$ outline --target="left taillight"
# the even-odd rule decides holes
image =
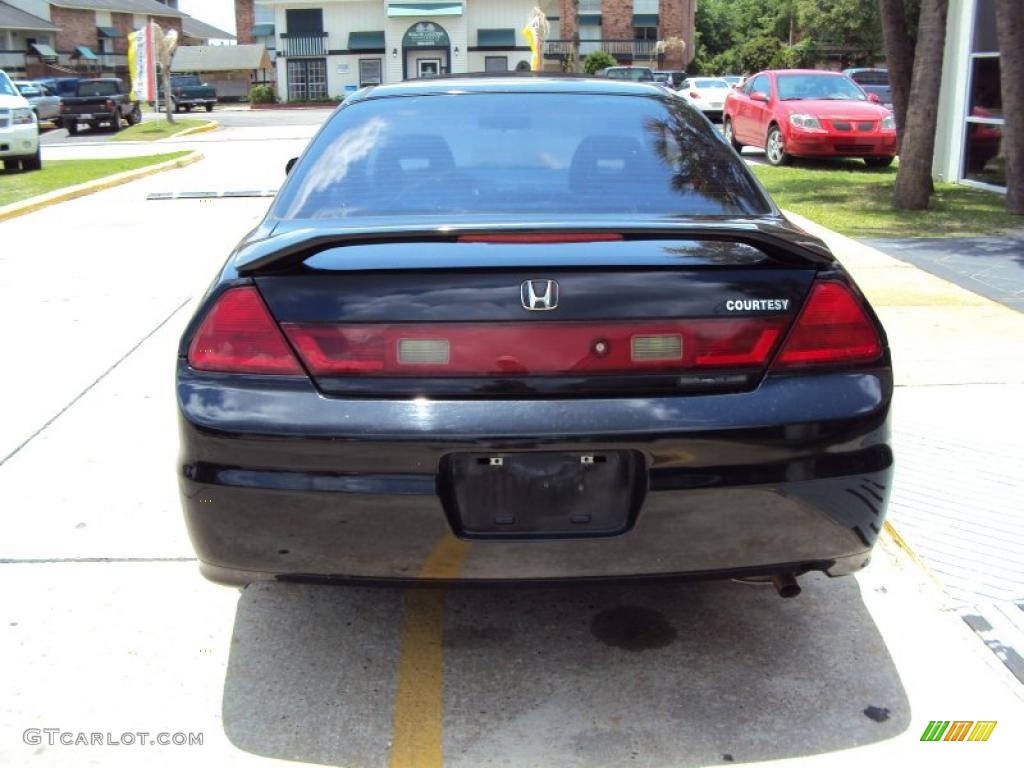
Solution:
[[[197,370],[259,374],[302,375],[303,370],[255,287],[243,286],[226,290],[210,308],[193,338],[188,351],[188,364]]]
[[[883,353],[882,341],[874,323],[857,297],[845,284],[831,281],[819,281],[814,284],[808,297],[772,367],[776,369],[810,366],[840,366],[877,361]]]

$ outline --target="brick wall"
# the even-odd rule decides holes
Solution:
[[[237,30],[237,44],[251,44],[255,42],[251,34],[255,21],[254,0],[235,0],[235,11]]]
[[[99,50],[95,10],[68,9],[55,6],[51,6],[51,20],[59,29],[56,34],[56,48],[59,52],[66,53],[73,52],[76,46],[82,45],[87,46],[94,51]]]
[[[694,53],[695,15],[696,0],[659,0],[659,35],[661,39],[665,39],[676,36],[682,38],[686,44],[685,50],[681,51],[673,49],[667,52],[661,65],[666,69],[685,69],[686,65],[693,59]]]
[[[682,38],[687,45],[684,51],[672,50],[666,56],[662,64],[667,69],[681,69],[692,60],[694,52],[695,14],[697,0],[659,0],[659,38],[664,39],[675,36]],[[630,40],[634,39],[633,22],[633,0],[602,0],[601,7],[602,28],[601,33],[603,39]],[[570,0],[560,0],[560,27],[558,31],[558,38],[570,40],[576,28],[576,21],[573,4]],[[236,8],[246,2],[251,4],[252,0],[236,0]]]
[[[128,36],[134,32],[133,14],[115,13],[111,13],[112,25],[124,36],[114,40],[114,52],[118,54],[126,54],[128,50]]]
[[[633,24],[633,0],[601,0],[601,35],[603,39],[620,40],[630,40],[634,39]]]

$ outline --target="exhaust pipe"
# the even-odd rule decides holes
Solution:
[[[780,574],[772,577],[772,583],[780,597],[785,598],[792,598],[798,596],[801,592],[801,588],[793,574]]]

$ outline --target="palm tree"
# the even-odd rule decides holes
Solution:
[[[894,187],[893,205],[896,209],[922,210],[927,208],[932,190],[932,169],[945,39],[948,0],[922,0],[920,14],[911,86],[901,149],[900,162]]]
[[[905,0],[879,0],[880,12],[895,120],[898,133],[901,137],[905,123],[914,63],[914,43],[909,34]]]
[[[1024,114],[1024,4],[1019,0],[997,0],[996,10],[999,45],[1001,55],[1000,72],[1003,114],[1008,118],[1003,125],[1002,144],[1006,162],[1007,194],[1006,205],[1008,213],[1024,215],[1024,126],[1021,119]]]

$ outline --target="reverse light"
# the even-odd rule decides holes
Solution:
[[[872,362],[882,355],[881,340],[874,324],[861,304],[848,287],[838,282],[820,281],[813,285],[809,296],[785,342],[772,368],[783,368]]]
[[[881,122],[881,130],[886,131],[895,131],[895,122],[893,114],[888,114]]]
[[[817,132],[825,132],[816,116],[805,114],[793,114],[788,118],[791,125],[801,130]]]
[[[190,366],[198,370],[241,373],[302,375],[303,371],[255,287],[244,286],[229,289],[219,297],[202,322],[189,347],[188,360]]]
[[[282,323],[281,327],[308,370],[315,376],[428,376],[467,377],[521,375],[573,376],[603,374],[677,373],[691,370],[764,369],[790,320],[782,315],[766,317],[682,319],[609,322],[524,322],[377,324]]]

